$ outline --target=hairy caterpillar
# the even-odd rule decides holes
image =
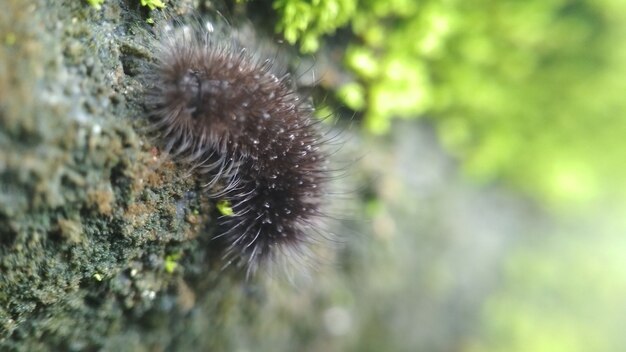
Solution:
[[[296,93],[292,78],[270,58],[261,58],[232,35],[215,29],[209,21],[205,27],[198,24],[180,25],[161,34],[155,54],[156,59],[146,72],[146,104],[152,124],[163,150],[182,163],[188,165],[195,175],[202,178],[207,195],[228,209],[218,220],[218,232],[214,238],[222,243],[224,263],[244,267],[249,275],[265,264],[296,260],[308,263],[311,256],[311,247],[329,237],[321,229],[328,180],[332,177],[329,167],[329,154],[326,149],[323,129],[313,115],[312,105]]]

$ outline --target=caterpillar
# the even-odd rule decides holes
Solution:
[[[202,180],[205,195],[227,208],[217,220],[217,232],[213,239],[222,243],[224,264],[245,268],[247,276],[267,265],[275,264],[282,266],[297,262],[311,263],[312,248],[329,237],[321,227],[325,216],[323,211],[328,193],[328,182],[333,176],[330,170],[326,135],[320,121],[313,116],[314,110],[310,101],[299,96],[292,76],[271,57],[261,57],[255,48],[242,44],[233,33],[217,28],[209,21],[204,27],[197,22],[191,25],[168,26],[170,30],[158,35],[154,61],[143,74],[146,82],[145,101],[151,125],[161,148]]]

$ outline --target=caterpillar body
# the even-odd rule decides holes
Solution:
[[[328,237],[319,227],[325,217],[323,211],[328,181],[332,176],[328,166],[329,158],[320,121],[314,118],[312,105],[298,94],[291,76],[270,58],[261,58],[232,36],[218,33],[209,22],[205,27],[199,25],[181,26],[172,33],[162,35],[155,53],[156,59],[146,74],[146,103],[151,121],[162,149],[184,164],[204,181],[206,194],[213,199],[228,204],[230,211],[218,218],[218,229],[215,240],[223,244],[223,259],[225,264],[243,267],[249,275],[266,264],[299,261],[310,262],[311,247]]]

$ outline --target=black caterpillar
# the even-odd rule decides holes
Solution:
[[[206,183],[204,187],[208,196],[230,207],[218,220],[218,232],[215,238],[223,244],[224,264],[244,267],[249,275],[265,264],[294,260],[310,263],[312,246],[329,237],[320,227],[325,216],[323,210],[328,189],[327,181],[332,178],[324,132],[319,120],[314,118],[312,105],[297,93],[291,76],[270,58],[261,58],[232,35],[217,32],[209,22],[206,27],[180,25],[160,35],[155,53],[156,60],[147,71],[146,104],[152,124],[163,150],[187,166]]]

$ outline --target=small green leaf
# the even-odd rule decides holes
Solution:
[[[173,254],[167,255],[164,262],[164,268],[167,273],[172,274],[178,266],[178,260],[181,258],[182,254],[180,253],[175,253]]]
[[[233,210],[230,201],[226,200],[219,200],[216,205],[216,207],[221,214],[225,216],[230,216],[234,215],[234,211]]]

